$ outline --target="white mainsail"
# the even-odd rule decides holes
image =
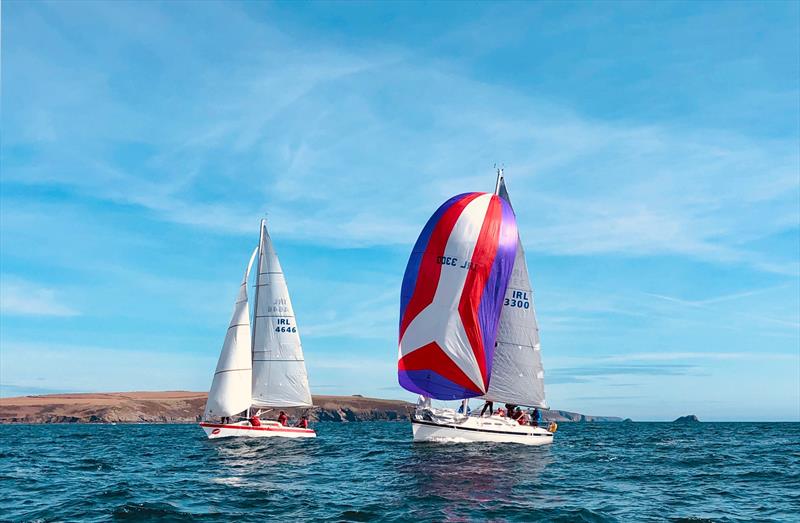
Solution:
[[[541,359],[539,332],[534,307],[532,291],[523,247],[519,237],[513,271],[509,282],[500,319],[491,376],[488,390],[484,397],[488,400],[519,405],[542,407],[546,408],[544,388],[544,371]],[[501,174],[498,180],[498,194],[511,204],[503,178]]]
[[[247,281],[257,250],[254,250],[246,269],[235,304],[232,318],[226,334],[209,393],[205,411],[205,419],[231,416],[247,409],[251,401],[251,340],[250,317],[247,292]]]
[[[265,224],[262,220],[261,230],[259,264],[256,286],[252,352],[252,406],[263,407],[313,406],[302,348],[295,318],[284,275]]]

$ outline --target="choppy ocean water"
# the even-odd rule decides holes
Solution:
[[[800,424],[747,424],[707,423],[688,425],[647,423],[561,424],[553,446],[535,447],[489,444],[413,444],[408,422],[317,423],[317,440],[239,439],[208,441],[196,425],[100,425],[0,426],[0,519],[7,521],[250,521],[254,520],[385,521],[571,521],[756,520],[797,521],[800,516]]]

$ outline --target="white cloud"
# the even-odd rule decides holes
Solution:
[[[58,316],[65,317],[76,316],[81,313],[74,308],[64,303],[55,289],[44,287],[28,281],[10,276],[4,275],[0,280],[0,313],[5,315],[40,316]]]
[[[618,362],[638,362],[661,361],[680,361],[703,360],[711,361],[720,360],[744,360],[767,361],[800,361],[800,355],[796,355],[784,353],[773,353],[753,351],[751,352],[658,352],[636,353],[619,355],[615,355],[599,358],[593,361],[599,364]]]
[[[352,339],[369,339],[378,340],[393,339],[396,334],[399,297],[396,288],[375,293],[375,287],[356,283],[347,283],[343,284],[328,282],[325,286],[331,289],[332,302],[324,305],[315,322],[304,325],[302,331],[304,337],[340,337]]]
[[[795,285],[781,285],[772,287],[756,289],[698,300],[690,300],[652,293],[644,293],[645,295],[665,302],[678,308],[699,309],[712,312],[716,312],[736,318],[750,320],[745,326],[752,327],[752,321],[778,326],[792,328],[795,333],[800,326],[800,319],[785,317],[772,317],[761,314],[753,314],[746,309],[742,310],[735,310],[722,312],[721,306],[728,302],[748,298],[778,290],[784,290],[791,292]],[[796,311],[783,311],[787,313]]]
[[[503,160],[526,244],[530,251],[567,255],[623,254],[629,256],[672,254],[719,263],[739,263],[764,271],[796,275],[799,269],[792,259],[776,259],[748,243],[790,229],[798,224],[798,154],[794,139],[758,139],[712,129],[685,129],[668,123],[597,121],[529,95],[444,70],[439,63],[404,49],[346,49],[327,44],[323,53],[307,42],[296,41],[268,25],[250,20],[233,7],[213,12],[222,28],[234,22],[242,29],[235,35],[219,34],[233,45],[250,44],[248,54],[204,67],[179,100],[145,99],[147,110],[134,110],[130,93],[114,90],[113,69],[83,77],[84,66],[69,70],[41,57],[34,64],[11,61],[20,88],[47,76],[49,84],[68,85],[71,89],[49,89],[39,107],[49,135],[64,137],[59,143],[39,143],[46,153],[34,164],[6,169],[9,180],[19,183],[64,185],[96,198],[142,206],[163,220],[248,235],[261,214],[268,210],[275,232],[306,242],[340,246],[409,245],[433,209],[455,191],[492,189],[491,164]],[[123,30],[120,45],[142,45],[166,64],[188,63],[174,73],[199,65],[189,50],[193,41],[168,14],[153,5],[141,8],[158,26],[173,28],[141,41],[140,35]],[[138,141],[157,152],[120,163],[118,148]],[[70,63],[87,66],[77,44],[53,37]],[[69,107],[94,106],[88,128]],[[95,7],[111,23],[122,23],[116,13]],[[7,138],[9,143],[28,143],[25,134]],[[174,32],[175,42],[162,41]]]

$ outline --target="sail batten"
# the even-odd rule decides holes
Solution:
[[[284,274],[265,225],[262,223],[261,231],[259,264],[256,282],[256,303],[253,318],[255,332],[252,347],[253,380],[252,385],[252,405],[259,407],[278,407],[311,406],[312,402],[300,338]]]

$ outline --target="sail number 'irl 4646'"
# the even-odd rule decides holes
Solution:
[[[261,409],[273,409],[283,407],[311,407],[312,403],[303,352],[285,277],[264,220],[260,224],[259,243],[247,266],[214,376],[201,426],[209,438],[236,436],[257,437],[316,437],[315,432],[307,427],[307,419],[295,427],[286,426],[285,416],[272,420],[260,420]],[[257,268],[252,319],[249,308],[247,286],[250,272],[254,262]],[[242,419],[230,420],[240,414]]]

